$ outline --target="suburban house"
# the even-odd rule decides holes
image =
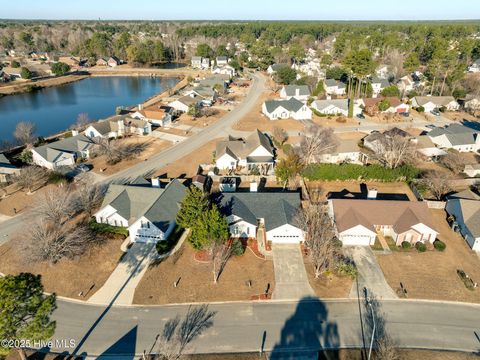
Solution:
[[[421,135],[411,140],[415,144],[416,152],[422,157],[435,160],[442,156],[447,155],[447,152],[437,147],[433,142],[428,135]]]
[[[199,80],[196,84],[197,87],[201,87],[214,88],[226,89],[228,87],[228,83],[231,81],[230,76],[226,75],[218,74],[215,75],[204,79]]]
[[[126,133],[134,134],[142,136],[145,135],[150,135],[152,131],[152,124],[148,121],[144,119],[140,119],[128,117],[127,116],[124,120],[125,129]]]
[[[233,170],[239,168],[245,168],[249,170],[256,168],[263,171],[264,174],[272,171],[275,163],[274,158],[274,149],[268,137],[263,133],[257,130],[245,139],[229,137],[228,140],[218,142],[216,146],[216,168],[223,170]]]
[[[325,79],[324,82],[325,91],[327,95],[331,95],[342,96],[346,94],[346,84],[345,84],[334,79]]]
[[[480,176],[480,164],[476,163],[478,164],[466,164],[463,172],[469,177],[471,177],[471,178]]]
[[[307,105],[300,101],[294,98],[287,100],[268,100],[263,103],[262,108],[262,112],[271,120],[284,119],[291,118],[297,120],[308,120],[312,119],[312,111]]]
[[[229,61],[228,57],[226,56],[217,56],[216,59],[216,65],[220,67],[227,65],[228,65]]]
[[[349,99],[333,99],[329,100],[317,100],[313,101],[311,105],[312,109],[314,109],[318,112],[325,115],[339,115],[348,116],[348,109]],[[355,116],[362,113],[362,109],[356,104],[354,104],[353,115]]]
[[[474,193],[470,191],[474,196],[468,196],[467,198],[463,198],[463,196],[452,196],[448,198],[446,206],[446,211],[450,217],[452,228],[459,231],[472,250],[476,251],[480,251],[480,197]]]
[[[335,225],[338,239],[345,245],[354,246],[363,246],[374,245],[377,235],[392,237],[398,247],[405,241],[413,245],[417,242],[434,242],[438,233],[435,229],[432,218],[426,203],[396,200],[379,200],[373,199],[369,200],[353,199],[329,199],[329,213],[333,220]]]
[[[3,153],[0,153],[0,183],[10,182],[14,176],[20,172],[20,169],[19,169],[10,163],[10,162]]]
[[[383,78],[374,77],[371,81],[371,85],[373,90],[372,95],[375,98],[379,96],[382,90],[390,85],[387,79]]]
[[[317,58],[308,58],[304,60],[297,63],[292,64],[291,68],[308,76],[309,76],[320,78],[324,78],[326,73],[322,70],[320,62],[321,61]]]
[[[294,98],[300,101],[305,102],[307,101],[310,96],[310,90],[308,86],[306,85],[285,85],[280,91],[280,98],[283,99],[290,100],[288,99]]]
[[[389,66],[384,64],[382,64],[378,66],[375,72],[378,78],[384,79],[388,79],[391,72],[389,69]]]
[[[267,69],[267,73],[270,75],[272,75],[282,68],[286,67],[290,67],[289,66],[288,64],[271,64]]]
[[[460,152],[477,152],[480,148],[480,131],[471,128],[461,124],[455,123],[442,128],[440,127],[436,127],[427,134],[434,144],[441,148],[450,149],[454,149]]]
[[[347,140],[339,140],[338,145],[334,151],[331,151],[321,155],[320,160],[321,163],[353,163],[362,165],[368,163],[368,157],[366,154],[362,153],[358,145],[358,141],[353,139]]]
[[[406,75],[402,77],[401,77],[397,83],[397,87],[398,87],[401,93],[407,93],[414,90],[415,86],[415,82],[412,77],[411,75]]]
[[[200,56],[193,56],[191,59],[191,67],[194,68],[201,69],[202,67],[202,57]]]
[[[475,116],[477,116],[480,112],[480,98],[476,97],[471,97],[467,96],[467,98],[464,104],[464,107],[466,111]]]
[[[456,100],[451,96],[417,96],[411,99],[412,103],[412,108],[423,107],[425,112],[430,112],[434,110],[443,108],[449,111],[454,111],[459,110],[460,106]]]
[[[125,134],[125,127],[124,123],[123,118],[116,120],[105,120],[92,123],[85,129],[84,133],[86,137],[93,138],[116,138]]]
[[[144,108],[140,105],[137,111],[130,115],[132,118],[144,120],[149,122],[154,125],[162,127],[171,125],[172,120],[172,116],[163,105],[154,105]]]
[[[32,151],[32,159],[33,163],[49,169],[54,170],[62,166],[73,166],[78,159],[89,158],[89,151],[94,144],[91,139],[82,134],[81,134],[53,142],[48,144],[33,148]]]
[[[222,66],[217,66],[212,69],[212,73],[214,74],[227,75],[231,78],[235,76],[236,74],[235,68],[229,65],[224,65]]]
[[[121,64],[121,60],[117,57],[116,56],[112,56],[108,59],[107,64],[110,67],[115,67]]]
[[[208,58],[202,58],[201,67],[203,69],[209,69],[210,67],[210,59]]]
[[[99,58],[98,60],[97,58],[96,65],[99,66],[107,66],[108,64],[108,60],[104,58]]]
[[[404,113],[409,111],[409,105],[402,102],[396,97],[379,97],[375,98],[365,98],[358,100],[358,105],[363,106],[366,113],[373,116],[381,112],[384,113]],[[380,111],[378,107],[379,103],[384,100],[388,101],[389,106],[385,111]]]
[[[174,229],[176,224],[176,217],[180,207],[180,204],[186,193],[186,187],[181,183],[175,179],[163,188],[150,186],[146,186],[143,182],[139,184],[134,183],[126,185],[111,184],[108,189],[102,204],[100,210],[94,214],[97,222],[114,226],[127,228],[131,242],[136,242],[149,243],[167,240]]]
[[[480,72],[480,59],[476,59],[468,68],[468,71],[474,73]]]
[[[198,107],[201,105],[203,98],[199,96],[192,96],[188,95],[179,98],[168,104],[171,107],[177,111],[187,113],[190,107],[190,106],[194,106]]]
[[[379,149],[383,149],[383,144],[389,139],[394,137],[398,137],[407,138],[411,136],[403,130],[396,127],[390,129],[383,132],[382,133],[376,130],[372,131],[370,134],[363,138],[363,145],[374,152],[378,151]]]
[[[292,243],[297,244],[304,241],[304,231],[296,225],[295,217],[301,204],[300,193],[276,192],[246,192],[244,193],[223,193],[220,202],[220,209],[227,218],[228,225],[231,236],[237,238],[255,238],[259,241],[270,241],[273,243]]]
[[[218,97],[218,92],[210,87],[198,86],[186,90],[185,93],[186,96],[196,97],[201,98],[201,104],[205,106],[212,106],[216,101]]]

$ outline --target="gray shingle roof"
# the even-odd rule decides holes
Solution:
[[[12,166],[10,162],[3,153],[0,153],[0,167],[7,167]]]
[[[306,85],[288,85],[284,87],[287,96],[295,96],[297,95],[296,92],[298,89],[300,97],[301,96],[309,96],[310,94],[310,90],[308,86]]]
[[[53,162],[58,156],[62,152],[69,153],[73,154],[81,151],[85,151],[89,149],[94,144],[91,139],[82,134],[77,135],[57,141],[44,145],[34,148],[36,152],[48,161]]]
[[[342,110],[347,111],[348,111],[348,99],[334,99],[332,100],[315,100],[313,104],[314,104],[316,108],[320,111],[332,105]]]
[[[430,131],[428,135],[431,139],[439,136],[445,135],[449,141],[453,145],[459,145],[474,144],[479,131],[463,125],[455,123],[447,127],[442,128],[438,127]]]
[[[422,106],[427,103],[431,102],[436,105],[440,107],[441,106],[445,106],[449,104],[450,102],[455,101],[454,97],[452,96],[417,96],[413,99],[415,99],[418,105]]]
[[[236,159],[242,158],[246,158],[250,153],[260,146],[262,146],[270,152],[272,156],[270,159],[273,159],[273,148],[270,143],[270,141],[266,135],[257,129],[257,130],[250,135],[244,140],[240,139],[230,139],[226,141],[221,141],[217,143],[216,148],[216,157],[218,158],[227,153],[232,157]],[[253,160],[258,159],[255,156],[255,159],[250,159]]]
[[[304,105],[302,102],[294,98],[292,98],[288,100],[267,100],[265,103],[266,108],[269,113],[271,113],[281,106],[282,107],[288,111],[298,112]]]
[[[334,79],[327,79],[326,78],[325,83],[327,87],[332,87],[337,85],[339,83]]]
[[[267,231],[274,229],[286,224],[290,224],[295,226],[294,219],[296,213],[300,206],[300,195],[297,193],[223,193],[220,205],[222,212],[226,215],[235,215],[241,218],[247,222],[256,225],[256,220],[262,218],[265,222],[265,227]]]
[[[170,223],[175,220],[179,208],[179,204],[185,195],[186,191],[185,186],[175,179],[164,189],[131,185],[123,185],[111,184],[104,199],[101,207],[103,208],[108,205],[117,210],[118,214],[128,221],[129,226],[143,216],[152,222],[162,231],[166,231]]]
[[[458,202],[459,208],[460,206],[461,215],[463,222],[468,229],[475,238],[480,237],[480,201],[476,200],[460,199],[453,199],[448,202]]]

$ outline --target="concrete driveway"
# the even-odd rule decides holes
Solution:
[[[299,244],[273,244],[272,249],[274,265],[275,279],[275,287],[272,298],[274,299],[291,300],[298,300],[310,296],[315,296],[313,291],[309,284]]]
[[[388,284],[372,250],[368,247],[364,246],[353,246],[351,247],[345,247],[344,250],[345,255],[351,257],[357,266],[359,274],[358,277],[358,283],[354,281],[349,297],[351,298],[355,298],[363,296],[363,289],[364,287],[368,288],[370,292],[374,293],[378,299],[394,299],[398,298],[395,293]]]

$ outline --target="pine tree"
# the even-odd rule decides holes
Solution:
[[[177,216],[177,224],[184,228],[192,228],[196,224],[198,219],[200,215],[208,210],[209,206],[209,201],[207,195],[199,189],[193,185],[191,185],[188,191],[188,193],[181,202],[181,206]]]
[[[214,204],[211,209],[201,213],[195,220],[195,224],[192,228],[192,233],[189,240],[194,248],[199,250],[204,249],[213,243],[223,243],[228,239],[229,235],[228,224],[225,217],[220,212],[217,206]]]

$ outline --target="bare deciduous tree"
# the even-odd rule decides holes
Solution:
[[[296,217],[296,223],[305,231],[305,244],[309,251],[309,255],[312,261],[314,268],[315,278],[318,278],[324,271],[331,269],[334,265],[335,259],[337,254],[335,242],[335,233],[332,221],[324,205],[309,205],[298,213]]]
[[[107,164],[113,165],[119,162],[124,159],[130,159],[135,156],[143,152],[148,145],[145,143],[124,143],[120,140],[112,140],[100,138],[101,139],[95,139],[94,141],[97,146],[93,151],[93,155],[105,155],[107,159]]]
[[[190,306],[183,320],[178,316],[166,322],[159,339],[158,354],[154,357],[159,360],[177,360],[181,358],[185,350],[190,343],[207,329],[213,325],[213,319],[216,314],[216,312],[208,310],[208,305],[203,305],[199,306],[191,307]]]
[[[300,155],[306,164],[310,164],[318,161],[321,155],[331,151],[334,151],[338,145],[338,141],[333,132],[333,128],[325,128],[319,125],[314,124],[306,127],[305,131],[301,138],[299,150]]]
[[[390,169],[394,169],[400,166],[408,163],[412,161],[414,157],[415,149],[409,138],[398,135],[391,136],[385,136],[377,141],[373,144],[373,157],[375,158],[386,167]]]
[[[89,124],[91,120],[90,119],[88,113],[84,113],[79,113],[77,117],[76,122],[69,128],[74,129],[80,129],[84,128],[87,124]]]
[[[31,145],[35,140],[35,130],[36,128],[34,124],[30,122],[19,122],[16,126],[13,136],[22,144],[24,144]]]
[[[232,250],[231,242],[227,240],[228,241],[211,241],[209,245],[207,250],[210,256],[210,259],[212,263],[213,282],[216,284],[220,276],[224,269],[226,264],[231,256]]]
[[[288,134],[285,129],[282,128],[278,126],[275,126],[273,129],[273,136],[276,141],[281,145],[283,146],[284,144],[288,139]]]
[[[74,215],[74,210],[70,188],[62,186],[54,189],[49,189],[44,195],[40,206],[34,211],[47,222],[56,222],[60,224],[63,224]]]
[[[433,171],[426,174],[424,178],[420,181],[427,187],[431,194],[436,200],[440,200],[453,189],[450,184],[452,177],[442,172]]]
[[[79,176],[79,180],[77,182],[77,191],[75,192],[74,199],[76,207],[79,211],[84,211],[91,218],[94,209],[98,207],[104,198],[107,187],[103,185],[94,184],[92,176],[86,173]]]
[[[453,151],[449,151],[447,154],[440,159],[440,163],[445,167],[454,173],[457,174],[461,173],[464,170],[466,163],[463,157],[459,152]]]
[[[47,175],[46,170],[42,168],[37,166],[29,166],[22,168],[20,172],[15,176],[15,181],[21,188],[26,189],[28,194],[30,194],[39,187],[45,184],[47,180]]]

